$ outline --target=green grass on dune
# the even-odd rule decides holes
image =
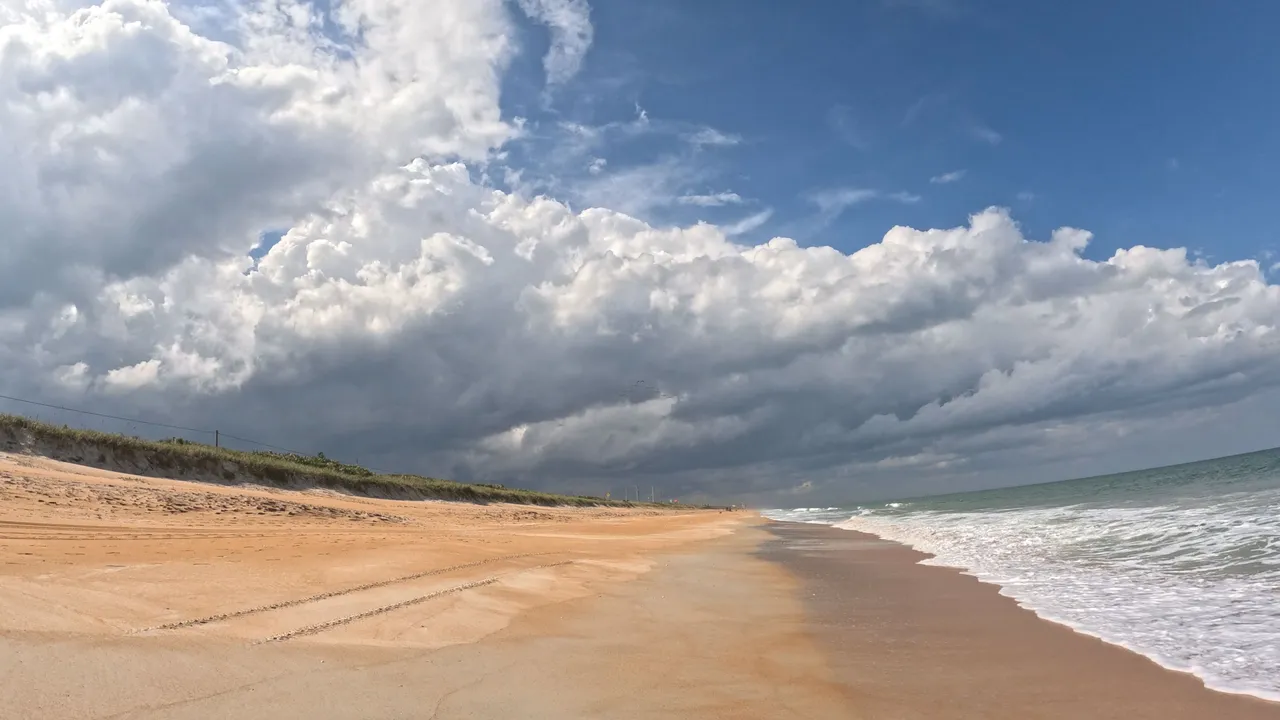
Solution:
[[[261,451],[245,452],[177,439],[155,441],[129,436],[53,425],[18,416],[0,414],[0,450],[7,435],[22,443],[40,444],[55,459],[97,466],[107,462],[106,450],[118,460],[149,465],[156,475],[178,477],[199,475],[231,482],[255,482],[283,487],[317,486],[356,494],[411,499],[434,499],[481,503],[511,503],[552,506],[673,507],[669,505],[610,500],[589,496],[562,495],[489,484],[472,484],[406,474],[379,474],[365,468],[328,459],[321,454],[314,457]]]

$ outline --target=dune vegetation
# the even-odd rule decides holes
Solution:
[[[27,452],[55,459],[132,474],[223,483],[253,483],[293,489],[320,487],[353,494],[400,499],[430,499],[482,503],[512,503],[551,506],[603,506],[630,507],[653,506],[649,503],[613,500],[598,497],[557,494],[490,484],[474,484],[408,474],[382,474],[360,466],[329,459],[321,453],[315,456],[261,451],[242,451],[179,439],[155,440],[49,424],[21,416],[0,415],[0,450]]]

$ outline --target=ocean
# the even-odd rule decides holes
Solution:
[[[1077,480],[840,508],[806,508],[765,511],[772,519],[826,524],[871,533],[935,555],[924,563],[957,568],[990,583],[1042,617],[1146,655],[1167,668],[1194,673],[1213,689],[1280,701],[1280,449],[1169,467]]]

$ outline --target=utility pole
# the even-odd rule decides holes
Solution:
[[[220,431],[216,430],[215,431],[215,448],[220,447]]]

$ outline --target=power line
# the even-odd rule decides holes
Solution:
[[[222,438],[227,438],[267,448],[285,453],[303,456],[308,454],[300,452],[245,438],[240,437],[223,432],[221,435]]]
[[[12,401],[47,408],[132,423],[196,433],[202,433],[212,435],[270,449],[278,452],[311,458],[310,454],[214,430],[188,427],[90,411],[4,395],[0,393],[0,399]],[[362,467],[379,474],[389,474],[385,471],[367,465]]]
[[[190,432],[204,433],[212,435],[216,431],[181,426],[113,415],[45,403],[13,397],[5,395],[0,395],[1,399],[43,407],[127,422]]]

